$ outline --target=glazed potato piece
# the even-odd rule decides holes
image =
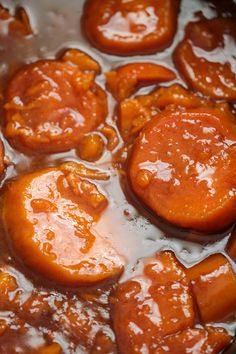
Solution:
[[[127,141],[135,137],[147,123],[161,111],[165,109],[177,109],[180,107],[191,108],[195,108],[203,106],[207,106],[209,107],[214,106],[212,102],[197,95],[178,84],[175,84],[169,87],[161,87],[146,95],[138,96],[134,98],[124,100],[118,104],[118,123],[119,129],[124,140]]]
[[[103,280],[117,276],[121,273],[123,266],[123,260],[117,253],[105,237],[92,233],[91,228],[98,220],[108,203],[107,198],[101,190],[90,178],[106,178],[103,173],[95,170],[89,170],[82,166],[75,163],[66,163],[59,166],[32,173],[21,177],[7,185],[5,193],[3,215],[6,229],[10,242],[17,257],[21,259],[30,269],[57,283],[69,286],[93,284]]]
[[[150,354],[177,353],[190,353],[190,349],[195,345],[199,348],[199,353],[206,354],[206,347],[210,353],[217,353],[221,349],[230,341],[230,337],[224,330],[212,328],[200,329],[194,329],[195,319],[194,306],[188,281],[184,267],[179,263],[173,253],[169,251],[163,251],[157,254],[155,258],[145,259],[133,277],[124,283],[119,285],[117,289],[111,298],[111,304],[113,324],[117,340],[119,351],[123,354],[141,353],[143,348]]]
[[[223,231],[236,220],[236,195],[235,191],[236,181],[235,171],[236,155],[236,126],[231,115],[216,109],[199,108],[194,110],[184,110],[166,111],[158,115],[147,124],[133,144],[128,169],[128,176],[131,187],[136,196],[157,215],[174,225],[181,228],[191,229],[206,233],[214,233]]]
[[[97,133],[90,133],[92,134],[85,135],[81,140],[77,149],[77,153],[79,157],[83,160],[91,162],[94,162],[100,159],[103,153],[104,149],[104,144],[105,146],[102,136]]]
[[[160,82],[173,81],[176,77],[175,73],[164,66],[152,63],[147,63],[133,63],[125,65],[113,71],[106,73],[106,80],[108,89],[112,94],[116,100],[120,101],[130,96],[137,90],[141,87],[152,85]]]
[[[135,1],[115,0],[87,0],[84,7],[84,11],[82,19],[82,29],[89,40],[95,47],[104,52],[122,56],[140,55],[155,53],[162,50],[170,45],[176,32],[177,22],[177,18],[180,0],[162,0],[157,2],[154,0],[141,0]]]
[[[211,322],[223,322],[223,321],[236,313],[236,277],[232,268],[232,267],[226,257],[220,254],[216,254],[207,258],[198,264],[188,270],[187,274],[192,283],[193,292],[197,302],[201,318],[204,323]]]
[[[232,19],[220,18],[215,18],[210,20],[203,18],[197,22],[189,23],[186,29],[186,34],[184,40],[178,45],[174,54],[174,58],[177,68],[189,86],[195,90],[200,92],[205,95],[217,99],[231,101],[236,101],[236,80],[235,61],[234,54],[236,50],[236,24]],[[223,54],[225,51],[227,55]]]
[[[7,35],[5,34],[15,35],[26,36],[32,34],[32,29],[30,23],[29,18],[25,9],[20,7],[16,11],[15,16],[12,16],[9,11],[9,10],[5,8],[0,4],[0,35]],[[2,31],[2,28],[4,28],[4,31]],[[1,26],[2,22],[3,26]]]
[[[192,298],[189,291],[187,279],[183,268],[179,264],[171,252],[160,252],[155,258],[146,260],[142,271],[124,283],[118,286],[117,290],[111,299],[113,324],[118,344],[119,350],[123,353],[130,353],[141,352],[141,347],[147,347],[151,353],[161,344],[165,337],[183,330],[193,325],[194,321],[194,315]]]
[[[76,147],[84,135],[94,130],[99,124],[103,122],[107,114],[107,99],[106,94],[95,82],[95,77],[99,70],[99,65],[91,58],[81,51],[72,49],[66,52],[61,59],[55,60],[41,60],[29,65],[24,66],[20,71],[15,74],[9,83],[6,92],[5,107],[4,132],[6,137],[15,148],[27,153],[53,153],[67,151]]]

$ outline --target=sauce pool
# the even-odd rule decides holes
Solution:
[[[82,34],[80,28],[80,20],[84,2],[76,0],[49,0],[34,1],[26,0],[24,1],[3,1],[2,5],[12,9],[19,4],[25,8],[29,14],[34,34],[20,41],[14,38],[0,39],[0,97],[6,86],[7,81],[17,69],[26,63],[30,63],[40,59],[52,59],[68,48],[77,48],[86,52],[100,63],[103,73],[125,64],[132,62],[148,60],[166,66],[175,71],[177,78],[176,82],[186,86],[175,69],[172,59],[172,53],[177,44],[184,37],[184,29],[187,23],[195,18],[195,13],[201,11],[209,20],[217,15],[216,7],[210,2],[197,0],[183,0],[178,20],[178,31],[171,46],[162,52],[157,54],[144,57],[121,58],[104,54],[91,47]],[[0,255],[0,267],[16,277],[19,287],[20,299],[22,303],[36,293],[40,294],[44,299],[45,306],[49,305],[50,310],[37,322],[28,323],[19,337],[13,331],[21,325],[14,322],[14,314],[21,316],[18,310],[2,311],[0,305],[0,321],[6,318],[10,324],[11,330],[0,337],[0,345],[1,353],[11,354],[13,347],[17,348],[17,353],[32,353],[38,348],[48,343],[57,342],[65,353],[87,353],[86,348],[91,340],[83,339],[87,335],[70,330],[74,319],[71,315],[71,323],[67,323],[62,312],[72,308],[83,308],[89,315],[91,323],[86,325],[90,329],[88,336],[92,338],[102,327],[102,332],[108,340],[109,344],[107,353],[115,353],[117,349],[114,343],[114,334],[110,327],[108,296],[113,284],[103,285],[99,288],[81,289],[71,289],[60,287],[32,274],[14,260],[5,239],[2,225],[1,224]],[[122,188],[118,171],[112,165],[112,154],[106,150],[101,159],[93,165],[85,164],[110,171],[110,180],[101,183],[108,196],[109,204],[98,223],[94,226],[92,231],[96,234],[106,235],[113,246],[126,261],[125,271],[120,281],[128,279],[133,268],[140,258],[153,255],[156,251],[163,249],[173,250],[181,262],[188,267],[212,254],[224,251],[230,232],[223,238],[211,244],[203,245],[169,237],[166,233],[139,214],[138,210],[127,199]],[[1,138],[4,143],[6,157],[10,162],[1,185],[14,177],[46,167],[54,166],[66,161],[79,161],[78,157],[74,150],[66,153],[29,157],[12,149],[1,134]],[[114,98],[109,94],[109,113],[107,122],[114,126],[112,119],[115,102]],[[105,78],[103,74],[97,77],[97,83],[105,89]],[[236,323],[222,324],[234,335]],[[145,93],[151,91],[149,86],[138,92]],[[100,352],[91,347],[89,352],[94,353]],[[93,310],[90,300],[95,301],[96,305]],[[224,17],[231,16],[226,10]],[[116,149],[121,148],[121,142]],[[97,320],[100,315],[102,321]],[[232,11],[236,9],[232,6]]]

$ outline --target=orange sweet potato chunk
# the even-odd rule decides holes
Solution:
[[[106,93],[95,82],[95,77],[100,68],[97,62],[86,54],[78,50],[68,50],[59,60],[41,60],[25,66],[13,76],[9,83],[6,91],[4,129],[4,134],[13,146],[21,151],[31,154],[38,153],[55,153],[69,150],[77,147],[84,135],[94,130],[101,123],[105,120],[107,113],[107,100]]]
[[[161,0],[157,2],[154,0],[140,0],[136,1],[116,0],[86,0],[84,8],[84,12],[82,18],[82,30],[93,45],[101,51],[108,53],[122,56],[142,54],[148,54],[155,53],[162,50],[170,45],[176,32],[178,11],[180,2],[179,0]]]
[[[211,322],[223,322],[223,321],[236,313],[236,277],[232,268],[232,267],[226,257],[221,254],[216,254],[211,256],[189,269],[188,270],[187,274],[192,283],[193,292],[199,308],[201,318],[204,323]]]
[[[185,38],[177,47],[174,54],[174,58],[177,68],[189,86],[195,90],[200,92],[206,96],[216,99],[231,101],[236,101],[236,78],[234,53],[236,50],[236,25],[233,19],[220,18],[208,19],[203,18],[196,22],[192,22],[187,25],[186,30]],[[227,52],[227,55],[221,54]]]
[[[131,279],[120,285],[111,298],[113,324],[118,344],[119,350],[124,354],[130,354],[142,352],[142,348],[147,348],[150,353],[154,353],[157,347],[164,343],[165,337],[182,331],[194,324],[194,312],[192,299],[184,269],[176,259],[172,252],[165,251],[157,254],[155,258],[146,259],[143,264],[142,269],[137,271]]]
[[[106,73],[107,88],[112,94],[116,100],[120,101],[132,95],[135,91],[141,87],[152,85],[160,82],[173,81],[176,77],[173,71],[161,65],[150,63],[133,63],[125,65],[113,71]]]
[[[76,164],[65,163],[56,168],[51,168],[29,174],[21,177],[7,185],[5,193],[3,210],[5,227],[16,256],[29,267],[43,276],[60,284],[70,286],[93,284],[106,279],[116,277],[121,273],[124,264],[122,259],[111,245],[105,236],[92,234],[91,228],[98,220],[108,203],[106,196],[94,182],[88,178],[96,179],[106,178],[103,174]]]
[[[175,225],[182,228],[192,229],[207,233],[214,233],[222,231],[230,226],[236,220],[236,177],[235,173],[236,153],[236,126],[230,114],[217,109],[200,108],[189,110],[182,109],[160,113],[147,124],[134,142],[129,160],[128,173],[130,185],[136,196],[158,216]]]

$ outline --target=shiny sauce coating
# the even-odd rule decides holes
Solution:
[[[111,324],[109,297],[117,285],[116,279],[90,287],[65,286],[51,277],[45,277],[36,272],[31,265],[26,266],[20,257],[7,240],[3,225],[1,221],[0,284],[0,349],[1,354],[22,353],[56,354],[63,353],[117,353],[118,349],[113,328]],[[102,53],[92,47],[81,32],[80,23],[83,7],[83,1],[49,1],[43,0],[39,2],[25,1],[24,4],[29,16],[35,36],[23,31],[24,37],[14,36],[11,31],[6,35],[0,37],[0,64],[1,114],[3,114],[3,98],[8,81],[23,65],[32,63],[38,60],[58,59],[67,48],[77,48],[87,53],[99,63],[104,72],[110,72],[128,63],[139,61],[155,62],[176,73],[177,77],[173,82],[186,87],[185,81],[179,76],[173,63],[172,54],[178,43],[183,39],[185,26],[196,18],[194,14],[201,10],[208,19],[216,17],[218,13],[213,2],[183,0],[178,17],[178,31],[172,39],[172,33],[167,33],[168,45],[173,41],[173,45],[159,53],[144,57],[123,58]],[[104,149],[99,160],[93,164],[85,163],[89,168],[96,168],[109,173],[109,179],[100,180],[94,184],[102,189],[107,199],[107,204],[101,212],[101,216],[91,225],[90,232],[96,235],[105,235],[118,258],[118,266],[114,273],[118,273],[125,262],[125,270],[119,282],[123,283],[131,278],[134,268],[140,258],[153,256],[158,250],[165,249],[174,251],[181,263],[189,267],[215,253],[225,253],[225,246],[231,233],[231,229],[226,231],[223,238],[204,246],[175,238],[171,238],[177,230],[170,230],[163,222],[157,227],[146,217],[146,212],[141,203],[135,204],[124,193],[120,180],[120,174],[112,164],[113,156],[122,146],[122,140],[119,136],[117,145],[112,153],[108,145],[109,137],[118,131],[113,120],[113,112],[117,101],[108,93],[108,113],[106,122],[112,129],[103,126],[97,133],[104,143]],[[25,175],[37,174],[39,170],[49,173],[64,162],[72,161],[81,163],[80,154],[76,145],[67,147],[76,149],[61,153],[60,145],[52,144],[54,154],[43,155],[35,153],[31,156],[27,155],[28,149],[21,141],[18,145],[11,144],[2,136],[5,149],[5,174],[2,179],[2,197],[14,178],[25,178]],[[189,346],[194,345],[191,339],[199,335],[199,341],[206,343],[217,343],[217,339],[225,334],[212,332],[211,328],[195,328],[191,315],[187,320],[190,328],[186,329],[184,324],[179,335],[179,345],[188,338],[190,342]],[[226,1],[225,8],[221,5],[219,10],[233,21],[232,16],[235,10],[234,5],[229,6],[229,12]],[[223,325],[233,336],[235,327],[234,319],[223,320]],[[30,213],[34,212],[40,219],[40,202],[38,196],[36,202],[30,205]],[[96,81],[102,90],[106,90],[104,75],[97,74]],[[143,27],[137,24],[135,38],[142,36]],[[6,1],[2,4],[8,6],[14,14],[15,2]],[[188,285],[183,283],[183,291],[184,297],[188,297]],[[132,48],[132,43],[124,46],[127,54]],[[41,151],[48,151],[48,146],[43,141]],[[47,265],[51,266],[51,258],[46,255]],[[160,41],[158,51],[166,46]],[[191,300],[189,296],[187,307],[191,309]],[[173,345],[169,337],[169,342],[161,345]],[[145,89],[141,93],[148,93],[151,88]],[[141,292],[142,280],[137,291]],[[19,36],[23,29],[19,24]],[[101,133],[102,129],[107,132],[106,136]],[[114,54],[119,54],[114,46]],[[39,108],[46,114],[43,106]],[[230,56],[226,47],[225,54]],[[1,197],[1,209],[4,202]],[[191,231],[187,231],[187,236],[191,235]],[[56,103],[55,110],[60,110]],[[162,86],[170,86],[169,82]],[[166,298],[164,293],[159,296]],[[146,53],[152,53],[147,49]]]

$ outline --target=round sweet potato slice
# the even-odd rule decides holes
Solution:
[[[189,86],[207,96],[217,99],[236,102],[236,82],[235,59],[234,54],[236,50],[236,22],[230,19],[218,18],[209,20],[204,18],[197,22],[190,23],[186,29],[186,34],[184,39],[177,47],[174,54],[174,58],[177,68]],[[223,54],[227,51],[227,55]]]
[[[95,83],[95,76],[99,70],[99,65],[84,53],[74,49],[69,51],[64,54],[61,60],[42,60],[26,66],[21,69],[12,79],[8,85],[6,95],[5,109],[4,132],[6,137],[15,148],[27,153],[53,153],[65,151],[75,148],[84,135],[97,127],[105,118],[107,114],[107,100],[105,92]]]
[[[84,7],[84,12],[82,20],[82,29],[87,37],[94,46],[100,50],[107,53],[123,56],[142,54],[148,54],[155,53],[162,50],[170,45],[176,32],[177,22],[177,18],[180,0],[159,0],[161,1],[149,0],[128,1],[122,0],[87,0]]]
[[[26,265],[46,278],[66,286],[87,285],[117,276],[122,272],[123,260],[105,237],[92,232],[91,228],[98,219],[108,203],[107,198],[97,185],[88,179],[95,177],[99,179],[106,178],[101,174],[92,170],[87,170],[76,164],[65,163],[58,167],[48,169],[26,175],[8,184],[5,192],[3,212],[6,230],[9,236],[9,240],[15,254]]]
[[[227,228],[236,220],[236,172],[235,168],[236,158],[236,126],[231,115],[216,109],[199,108],[191,110],[167,111],[158,115],[148,123],[134,143],[131,153],[128,170],[130,184],[137,197],[157,215],[169,222],[179,227],[210,233],[220,232]]]

